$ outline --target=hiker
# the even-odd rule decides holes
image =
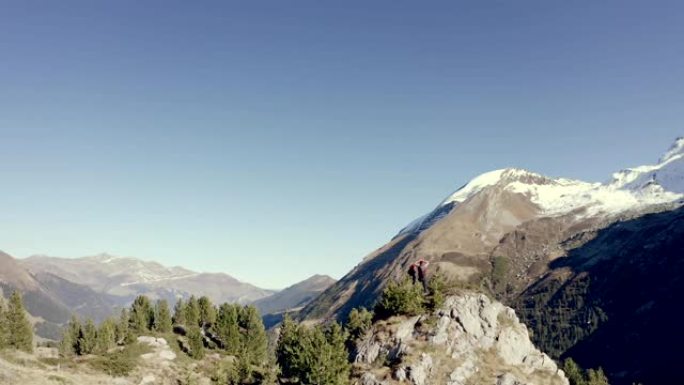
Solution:
[[[428,285],[426,275],[429,262],[421,258],[417,261],[411,264],[409,268],[408,272],[412,279],[414,286],[417,280],[421,283],[425,292],[428,292]]]

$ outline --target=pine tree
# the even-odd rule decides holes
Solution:
[[[326,377],[329,382],[322,382],[320,383],[341,384],[347,384],[350,373],[349,355],[346,349],[346,342],[348,338],[348,334],[338,323],[334,322],[325,330],[325,335],[327,343],[323,351],[325,365]]]
[[[375,307],[375,313],[381,318],[387,318],[396,315],[407,315],[411,316],[423,313],[425,304],[422,288],[418,285],[414,285],[407,279],[399,283],[393,282],[389,282],[383,291],[381,296]]]
[[[250,351],[242,350],[237,356],[236,367],[240,384],[244,384],[253,383],[253,375],[254,371],[251,363],[252,361],[252,356]]]
[[[185,305],[182,300],[183,299],[179,298],[176,303],[174,307],[174,314],[172,320],[174,325],[183,325],[186,323],[185,320]]]
[[[14,291],[10,298],[6,314],[7,329],[9,333],[7,340],[9,347],[28,352],[32,352],[33,348],[33,329],[25,313],[21,296],[18,291]]]
[[[333,324],[328,330],[324,330],[320,325],[308,331],[308,337],[304,342],[305,359],[306,365],[302,374],[302,379],[304,383],[337,385],[348,384],[350,366],[347,360],[347,354],[344,343],[346,338],[338,324]]]
[[[130,329],[130,315],[127,309],[123,308],[121,311],[120,316],[115,329],[115,339],[117,344],[128,344],[132,343],[135,337]]]
[[[242,351],[247,351],[250,355],[250,363],[260,367],[265,363],[266,359],[268,341],[262,319],[256,307],[251,305],[243,308],[238,317],[239,325],[243,332],[242,341]]]
[[[276,359],[281,369],[281,373],[284,378],[291,379],[297,379],[300,374],[302,351],[301,337],[299,327],[290,317],[286,314],[281,324],[278,342],[276,348]]]
[[[373,313],[369,311],[366,308],[362,307],[359,309],[355,308],[350,311],[348,318],[346,328],[350,335],[350,339],[355,339],[360,337],[366,333],[370,328],[372,324]]]
[[[199,320],[200,326],[208,326],[213,325],[216,321],[216,311],[213,305],[210,300],[207,296],[200,297],[198,302],[199,314]]]
[[[78,319],[74,314],[71,319],[68,323],[63,330],[62,335],[62,340],[60,341],[59,348],[60,355],[64,357],[70,356],[78,353],[78,339],[81,327],[81,325]]]
[[[241,337],[238,321],[239,306],[225,303],[220,306],[216,322],[214,328],[223,344],[223,348],[230,354],[236,354],[240,351]]]
[[[190,351],[189,353],[192,358],[197,359],[203,359],[204,355],[203,337],[200,330],[199,326],[192,325],[188,327],[187,332],[188,343]]]
[[[570,358],[566,358],[563,363],[563,369],[569,381],[570,385],[586,385],[586,380],[585,380],[583,371],[575,361]]]
[[[3,349],[7,347],[9,342],[8,339],[9,338],[7,320],[7,313],[4,302],[4,298],[0,294],[0,349]]]
[[[78,339],[77,340],[77,351],[79,355],[85,355],[94,353],[96,344],[97,332],[96,326],[92,320],[88,319],[85,324],[81,327]]]
[[[101,323],[97,331],[96,341],[95,348],[95,352],[100,353],[106,353],[110,349],[116,346],[116,321],[110,318],[111,319],[107,319]]]
[[[150,330],[152,321],[153,309],[148,298],[143,295],[139,295],[134,301],[131,307],[130,316],[130,329],[138,335]]]
[[[296,324],[287,316],[282,323],[278,344],[276,348],[276,357],[282,371],[282,377],[290,383],[339,385],[348,384],[350,368],[348,361],[348,356],[345,346],[347,336],[343,329],[337,324],[332,324],[327,330],[320,326],[308,329]]]
[[[200,326],[200,321],[199,304],[197,298],[192,295],[188,300],[187,304],[185,306],[184,316],[186,323],[186,327],[195,326]]]
[[[172,323],[168,303],[166,300],[159,300],[156,304],[155,309],[154,326],[154,330],[160,333],[166,333],[171,332],[172,328]]]
[[[599,368],[595,370],[590,368],[587,372],[587,385],[609,385],[608,380],[602,368]]]

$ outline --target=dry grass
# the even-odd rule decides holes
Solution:
[[[53,382],[57,384],[69,385],[73,383],[69,380],[61,376],[55,375],[48,375],[47,378],[47,380]]]

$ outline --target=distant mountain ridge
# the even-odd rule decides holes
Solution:
[[[78,258],[63,258],[40,255],[32,256],[20,261],[32,273],[50,273],[67,280],[89,287],[98,292],[120,297],[126,302],[136,295],[144,294],[154,299],[162,298],[172,301],[179,297],[200,296],[206,295],[216,303],[248,303],[271,295],[273,291],[259,288],[253,285],[242,282],[224,273],[199,273],[180,267],[167,267],[159,263],[131,258],[118,257],[103,253],[98,255]]]
[[[59,337],[61,325],[68,321],[72,313],[99,321],[112,314],[117,304],[114,297],[97,293],[89,287],[77,284],[48,273],[32,274],[17,260],[5,253],[0,251],[0,287],[3,296],[7,297],[16,290],[22,293],[27,311],[34,317],[36,330],[40,336],[54,339]]]
[[[62,258],[38,255],[23,259],[17,259],[0,251],[0,293],[6,297],[14,290],[20,291],[25,299],[27,310],[35,319],[37,333],[43,337],[55,339],[59,337],[61,326],[74,314],[84,318],[91,318],[97,322],[115,314],[119,308],[130,305],[135,296],[143,294],[153,299],[165,299],[171,303],[180,298],[206,295],[216,304],[225,303],[255,304],[263,315],[303,307],[335,281],[330,276],[316,275],[280,291],[265,290],[238,280],[224,273],[199,273],[180,267],[168,267],[156,262],[113,256],[105,253],[81,258]]]
[[[315,275],[305,280],[290,286],[272,295],[258,300],[253,303],[260,311],[263,314],[276,313],[288,310],[299,308],[307,304],[322,292],[337,281],[331,277],[326,275]]]

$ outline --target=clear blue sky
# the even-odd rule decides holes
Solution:
[[[61,256],[83,256],[104,251],[207,271],[222,271],[265,287],[282,287],[318,272],[340,277],[409,221],[434,207],[441,199],[477,173],[514,165],[550,175],[601,181],[620,168],[654,162],[684,129],[684,2],[678,1],[192,1],[16,1],[0,2],[0,248],[20,258],[37,253]]]

